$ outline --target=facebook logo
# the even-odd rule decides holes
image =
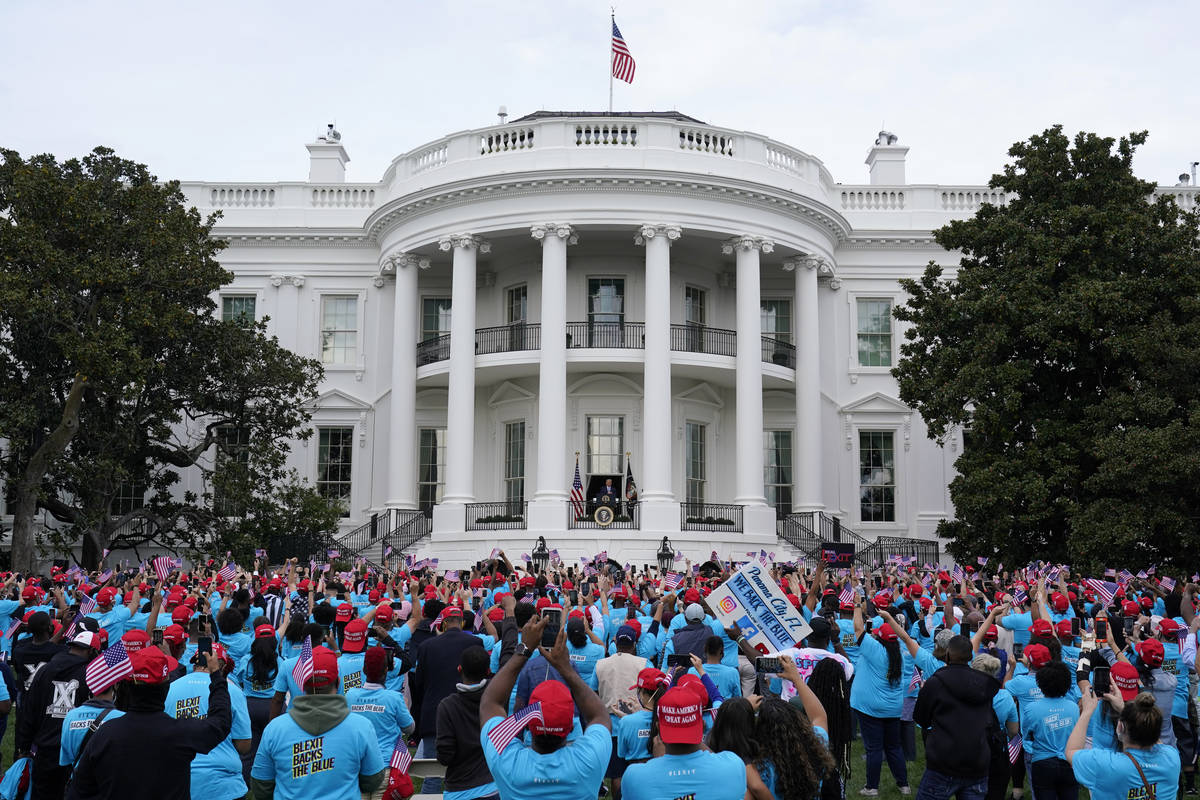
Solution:
[[[759,630],[753,620],[748,616],[744,616],[737,621],[738,628],[741,630],[743,636],[748,639],[758,634]]]

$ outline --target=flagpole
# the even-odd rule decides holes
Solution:
[[[609,104],[608,111],[611,116],[613,110],[613,78],[615,54],[612,44],[612,28],[615,24],[615,8],[612,8],[610,16],[610,29],[609,33],[610,47],[609,92]]]

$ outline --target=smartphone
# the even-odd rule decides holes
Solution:
[[[1097,642],[1107,642],[1108,638],[1108,627],[1107,620],[1101,619],[1097,619],[1095,622],[1095,637]]]
[[[1071,621],[1071,625],[1072,635],[1077,638],[1080,634],[1080,619],[1077,617],[1072,617]]]
[[[562,611],[558,609],[546,609],[542,615],[547,621],[547,625],[543,631],[542,640],[542,645],[546,647],[553,647],[557,640],[559,631],[562,625]]]
[[[161,645],[163,642],[163,629],[155,629],[152,634],[152,644],[157,645]]]
[[[1123,626],[1124,632],[1127,637],[1133,634],[1136,623],[1136,618],[1128,616],[1124,618]]]
[[[777,674],[782,672],[782,664],[779,658],[775,656],[760,656],[756,658],[756,670],[759,672]]]
[[[649,569],[648,564],[644,563],[642,572],[644,575],[649,573]]]
[[[970,638],[974,633],[974,627],[972,623],[964,622],[960,624],[960,631],[963,636]]]
[[[1018,660],[1022,657],[1024,648],[1024,644],[1020,643],[1013,643],[1013,653],[1014,659]]]
[[[569,593],[570,601],[573,606],[579,606],[579,591],[572,589]]]
[[[199,636],[198,641],[197,652],[201,654],[211,654],[212,650],[213,640],[211,636]]]
[[[1100,697],[1108,693],[1110,689],[1110,669],[1107,665],[1103,667],[1095,667],[1092,672],[1092,684],[1095,695]]]
[[[864,622],[864,629],[868,632],[872,631],[874,622],[872,619],[869,619]]]
[[[686,668],[691,666],[691,659],[689,654],[669,654],[667,657],[667,665],[670,670],[677,667],[684,667]]]

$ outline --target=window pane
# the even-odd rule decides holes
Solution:
[[[432,516],[433,506],[441,502],[445,482],[446,428],[424,428],[419,431],[418,501],[420,509],[428,516]]]
[[[706,427],[700,423],[687,422],[685,434],[686,444],[685,472],[686,484],[686,503],[705,503],[706,467]]]
[[[222,297],[222,320],[227,322],[244,319],[253,322],[256,318],[256,296],[227,295]]]
[[[248,428],[241,428],[231,425],[223,425],[217,431],[216,469],[223,472],[244,469],[249,461],[250,432]],[[245,509],[231,499],[223,495],[219,485],[214,490],[214,511],[220,515],[228,517],[241,516],[245,513]],[[235,479],[240,476],[230,476]]]
[[[624,279],[616,278],[594,278],[588,280],[589,303],[588,301],[589,323],[618,323],[623,321],[624,309],[623,305],[624,297]]]
[[[763,299],[761,303],[761,334],[785,342],[791,342],[792,336],[791,301],[784,299]]]
[[[451,308],[451,298],[424,298],[422,305],[422,341],[437,338],[450,332]]]
[[[357,306],[358,300],[356,296],[330,296],[322,298],[322,362],[330,364],[354,364],[357,359]]]
[[[316,484],[319,493],[326,497],[341,500],[343,509],[342,516],[348,517],[350,512],[353,441],[353,427],[319,428],[317,477]]]
[[[895,522],[895,495],[896,491],[894,463],[894,434],[889,431],[860,431],[859,438],[860,480],[860,511],[862,521]]]
[[[507,316],[507,322],[510,324],[528,321],[528,293],[526,284],[508,289]]]
[[[890,367],[892,363],[891,299],[858,299],[857,304],[857,339],[858,361],[860,366],[879,367]]]
[[[623,416],[588,416],[587,421],[588,427],[586,468],[589,475],[620,475],[624,466]]]
[[[768,504],[776,508],[777,516],[785,516],[791,512],[792,470],[792,432],[788,430],[764,430],[764,488]]]
[[[685,322],[689,324],[704,325],[706,321],[706,294],[704,290],[688,286],[685,290]]]
[[[525,421],[506,423],[505,430],[505,501],[517,503],[524,501],[525,447]],[[522,513],[519,509],[510,513]]]

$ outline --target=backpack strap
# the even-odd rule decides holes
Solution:
[[[101,725],[106,717],[115,709],[113,707],[109,707],[102,710],[100,714],[89,723],[88,729],[81,741],[78,753],[77,760],[81,759],[93,735]]]
[[[1153,797],[1153,793],[1142,768],[1138,762],[1128,751],[1124,751],[1124,753],[1134,765],[1143,784],[1148,800]]]

